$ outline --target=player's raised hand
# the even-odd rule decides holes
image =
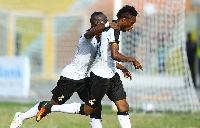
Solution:
[[[123,74],[124,72],[124,77],[126,78],[130,77],[130,82],[132,79],[132,77],[130,72],[125,68],[123,69],[122,70]]]
[[[133,64],[136,70],[137,69],[141,69],[143,72],[143,69],[139,62],[136,60],[133,62]]]

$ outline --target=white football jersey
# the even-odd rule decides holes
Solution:
[[[93,62],[94,62],[97,50],[97,41],[95,37],[94,37],[91,39],[85,39],[84,34],[80,37],[78,45],[76,49],[75,54],[71,63],[65,67],[61,73],[61,77],[62,76],[75,80],[79,80],[88,77],[88,73]]]
[[[119,31],[111,28],[107,28],[101,33],[100,42],[98,45],[98,53],[95,60],[93,65],[91,69],[91,71],[96,75],[105,78],[112,78],[115,74],[116,73],[115,62],[111,57],[111,53],[110,44],[115,43],[119,44]]]

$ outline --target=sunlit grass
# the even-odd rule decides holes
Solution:
[[[130,116],[131,120],[132,128],[199,128],[200,126],[200,115],[199,113],[195,114],[171,114],[155,113],[157,114],[150,113],[146,114],[138,113],[134,113],[130,112]],[[84,116],[71,114],[59,113],[52,113],[47,116],[48,117],[43,118],[38,124],[35,120],[35,118],[32,118],[25,121],[24,122],[21,128],[68,128],[66,127],[73,128],[90,128],[89,120],[89,116]],[[31,108],[35,104],[25,104],[5,103],[0,103],[0,114],[1,112],[0,121],[0,127],[3,128],[8,128],[11,122],[15,112],[18,111],[24,112]],[[103,120],[103,128],[120,128],[117,117],[117,114],[112,112],[110,106],[103,106],[102,118]]]

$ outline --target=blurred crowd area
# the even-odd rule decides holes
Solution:
[[[188,59],[188,65],[189,63],[191,73],[195,88],[200,88],[200,0],[186,0],[186,6],[185,23],[186,47]]]

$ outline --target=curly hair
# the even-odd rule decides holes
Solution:
[[[125,5],[127,6],[125,6],[118,11],[117,16],[118,19],[125,18],[129,19],[131,15],[132,16],[135,16],[136,17],[138,13],[137,12],[133,6]]]

